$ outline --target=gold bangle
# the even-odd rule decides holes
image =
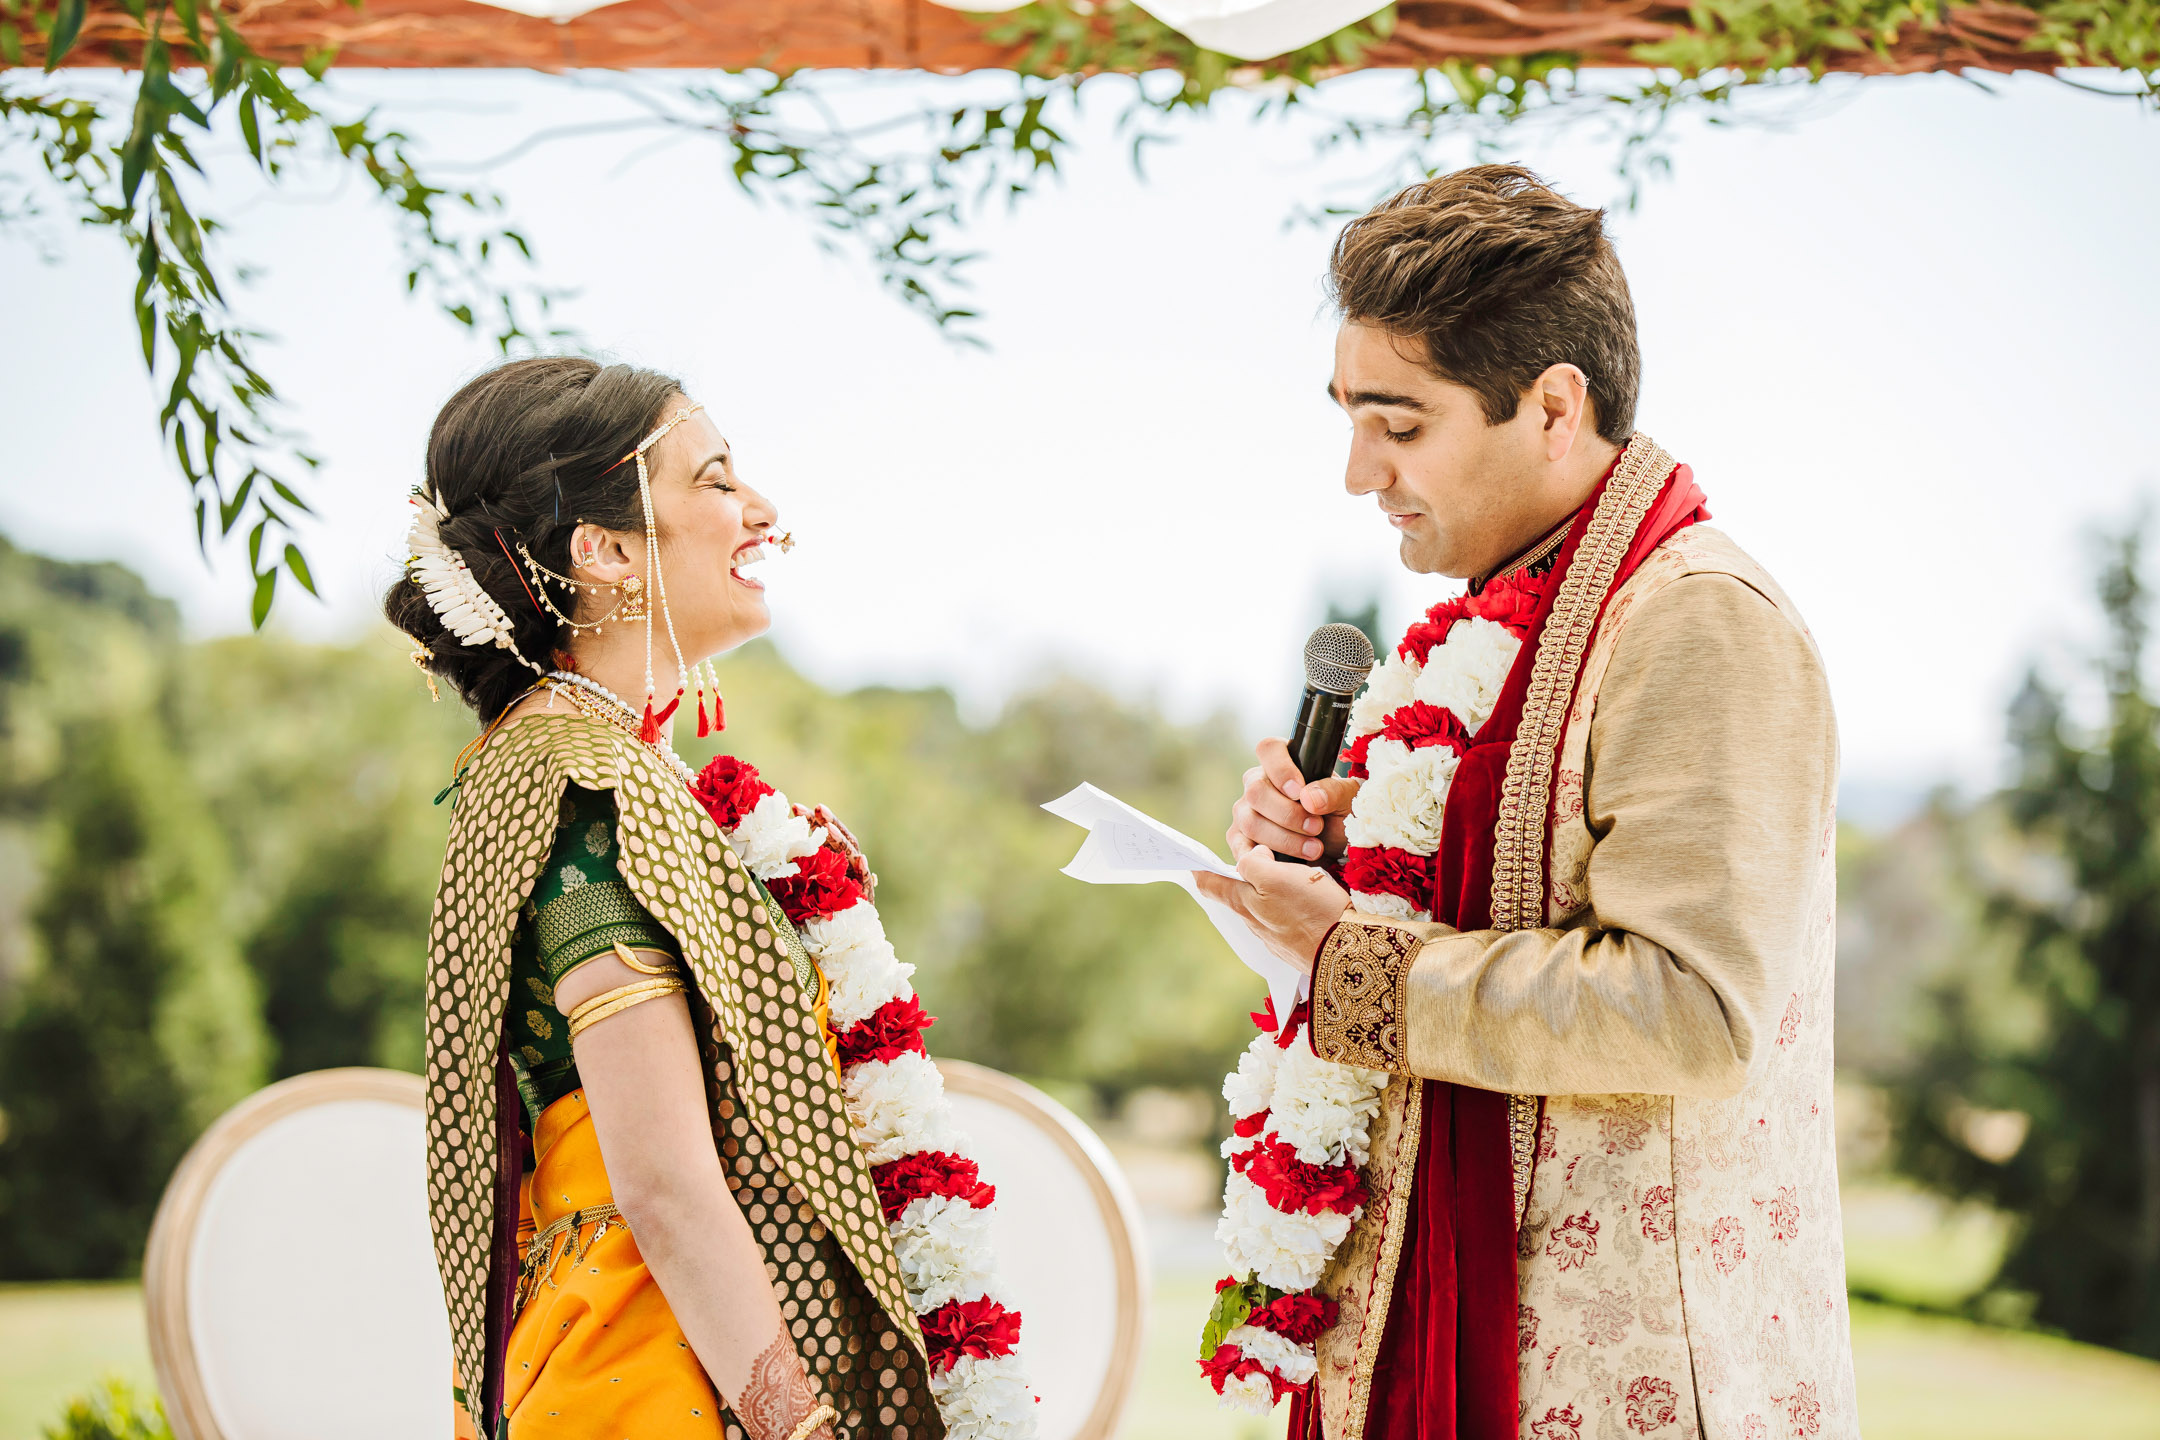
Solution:
[[[682,993],[686,988],[681,978],[671,976],[632,983],[597,995],[575,1007],[568,1016],[569,1037],[573,1040],[593,1025],[622,1011],[663,996]]]
[[[662,976],[676,974],[676,966],[672,960],[659,966],[648,965],[636,959],[631,949],[621,941],[613,943],[613,953],[621,962],[634,971],[650,976]]]
[[[807,1440],[817,1429],[838,1419],[838,1413],[830,1404],[821,1404],[802,1420],[791,1433],[787,1440]]]

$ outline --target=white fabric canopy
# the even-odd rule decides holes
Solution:
[[[1370,0],[1148,0],[1141,8],[1202,46],[1244,60],[1262,60],[1308,45],[1385,7]],[[619,0],[477,0],[481,3],[535,17],[564,21],[603,7]],[[948,9],[985,13],[1014,9],[1027,0],[933,0]]]
[[[1143,9],[1205,48],[1246,60],[1263,60],[1300,48],[1386,8],[1369,0],[1141,0]],[[947,8],[971,11],[997,11],[1015,8],[1025,0],[933,0]],[[549,3],[545,0],[522,0],[526,3]]]

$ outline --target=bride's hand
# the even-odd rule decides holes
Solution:
[[[822,827],[828,831],[828,843],[846,858],[848,874],[862,886],[865,900],[874,903],[874,894],[877,878],[869,868],[866,854],[858,841],[828,808],[822,804],[808,810],[798,804],[793,807],[794,814],[808,819],[813,828]]]

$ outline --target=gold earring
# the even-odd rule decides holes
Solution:
[[[633,574],[620,583],[623,600],[619,610],[612,618],[628,621],[640,620],[646,618],[645,588],[641,578]]]

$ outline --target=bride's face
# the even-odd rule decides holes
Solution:
[[[771,621],[764,585],[744,570],[761,556],[761,545],[778,519],[776,507],[739,477],[729,445],[709,415],[701,411],[673,429],[647,455],[667,605],[683,655],[691,661],[736,647],[768,629]],[[664,639],[665,620],[649,561],[642,569],[654,608],[656,655]]]

